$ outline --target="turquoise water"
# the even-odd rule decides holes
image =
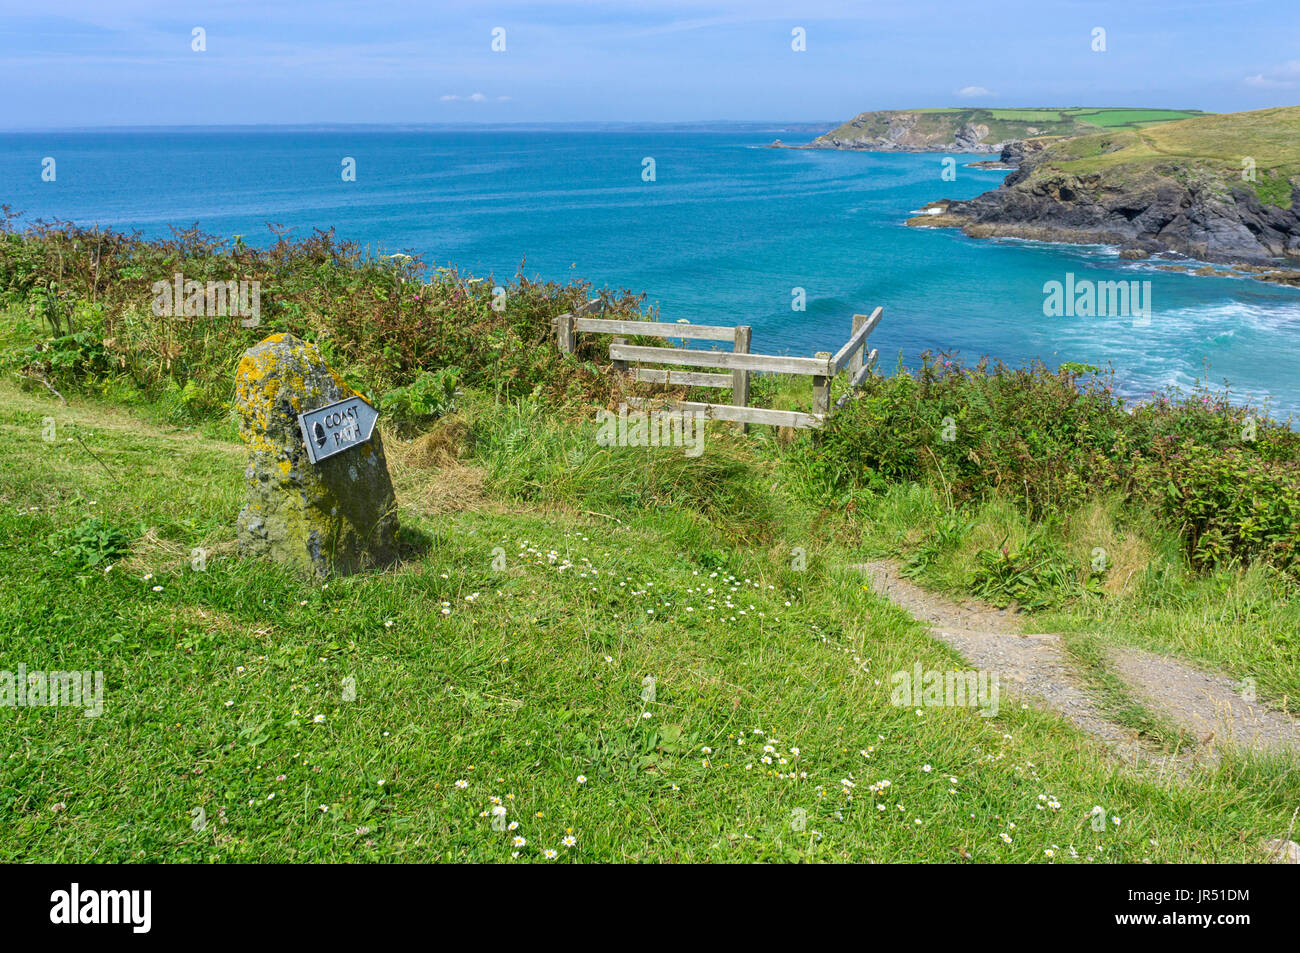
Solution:
[[[300,235],[333,225],[340,236],[391,251],[419,252],[428,264],[454,263],[477,274],[511,277],[526,257],[525,274],[560,279],[580,275],[602,285],[644,292],[663,320],[752,325],[754,351],[797,354],[836,349],[849,334],[852,314],[883,305],[886,318],[871,338],[887,369],[901,359],[912,367],[923,350],[958,352],[969,360],[985,354],[1016,363],[1033,358],[1114,366],[1121,391],[1136,397],[1201,378],[1259,403],[1269,399],[1274,414],[1300,413],[1300,292],[1245,279],[1204,278],[1158,271],[1147,263],[1119,262],[1116,249],[970,240],[954,230],[906,229],[908,214],[936,197],[966,198],[997,186],[1004,173],[958,168],[956,182],[941,181],[941,157],[766,149],[774,132],[585,132],[331,131],[102,132],[0,135],[0,201],[26,213],[165,234],[168,226],[198,223],[208,232],[268,243],[268,221],[290,226]],[[1064,280],[1068,271],[1078,280],[1151,280],[1151,321],[1139,328],[1132,317],[1045,317],[1043,283]],[[41,182],[43,156],[57,159],[57,181]],[[342,157],[356,158],[357,182],[341,181]],[[791,310],[794,287],[806,289],[806,311]],[[655,159],[656,182],[642,181],[644,157]]]

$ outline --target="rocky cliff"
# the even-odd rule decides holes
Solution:
[[[1171,252],[1206,261],[1270,267],[1300,260],[1300,106],[1191,119],[1142,130],[1097,135],[1059,142],[1021,157],[1019,166],[998,189],[969,200],[931,203],[940,213],[920,216],[908,224],[931,227],[956,226],[974,237],[1005,236],[1047,241],[1119,244],[1133,257]]]
[[[1004,141],[990,141],[991,128],[987,122],[980,122],[978,116],[965,117],[943,113],[903,112],[888,111],[861,114],[848,123],[816,139],[810,145],[814,148],[854,149],[868,151],[945,152],[987,153],[1001,151]]]

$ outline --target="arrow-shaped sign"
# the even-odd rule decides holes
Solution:
[[[299,415],[298,420],[310,461],[314,464],[370,440],[379,412],[360,397],[355,396]]]

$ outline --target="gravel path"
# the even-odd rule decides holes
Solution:
[[[933,636],[961,654],[974,668],[996,674],[1000,685],[1014,695],[1035,699],[1105,742],[1124,760],[1156,762],[1182,775],[1195,761],[1215,759],[1215,748],[1231,744],[1258,750],[1300,750],[1300,725],[1287,715],[1244,702],[1235,683],[1224,676],[1208,674],[1177,660],[1130,648],[1112,651],[1113,668],[1139,700],[1188,732],[1191,745],[1173,760],[1139,743],[1135,731],[1114,723],[1088,692],[1057,634],[1021,632],[1022,617],[1017,612],[968,601],[957,602],[921,588],[900,575],[897,563],[878,561],[851,567],[866,573],[874,590],[929,625]]]

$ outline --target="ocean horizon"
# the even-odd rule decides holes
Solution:
[[[853,313],[884,307],[884,319],[872,337],[882,371],[917,366],[923,351],[1018,364],[1079,362],[1114,369],[1117,389],[1133,401],[1200,382],[1284,418],[1300,410],[1300,291],[1242,277],[1196,276],[1166,269],[1170,262],[1121,260],[1118,248],[970,239],[955,229],[909,229],[904,222],[935,198],[965,199],[998,186],[1006,172],[967,168],[976,155],[913,154],[771,149],[775,137],[793,144],[810,140],[821,123],[745,123],[457,125],[137,128],[0,133],[0,202],[24,214],[22,221],[60,219],[159,236],[196,224],[207,233],[263,246],[275,241],[270,222],[301,238],[319,227],[382,254],[404,252],[484,278],[588,279],[596,286],[642,293],[661,321],[752,325],[754,351],[803,355],[835,349],[847,339]],[[1149,312],[1135,315],[1048,315],[1046,288],[1052,283],[1149,282]],[[56,159],[56,180],[42,181],[42,160]],[[343,158],[355,159],[356,181],[343,181]],[[653,159],[654,181],[642,176]]]

